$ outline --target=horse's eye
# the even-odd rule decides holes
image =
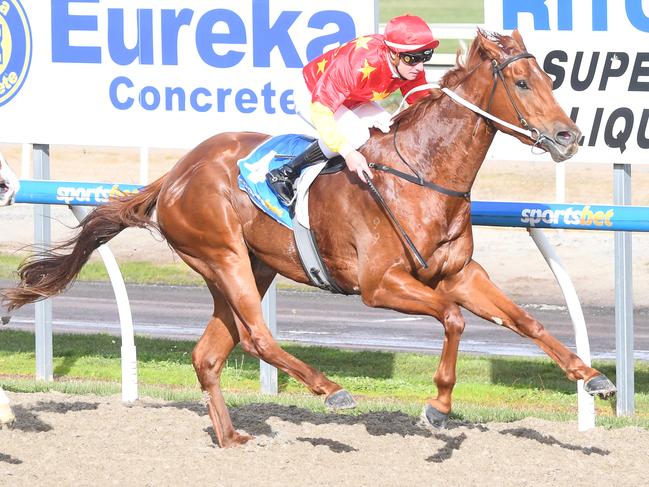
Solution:
[[[527,90],[530,88],[525,80],[520,80],[515,83],[517,87],[523,90]]]

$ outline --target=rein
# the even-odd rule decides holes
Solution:
[[[370,162],[368,165],[370,168],[389,173],[394,175],[400,178],[423,187],[429,188],[446,195],[470,200],[470,192],[462,192],[449,189],[428,181],[422,180],[417,174],[417,177],[378,163]]]
[[[531,54],[525,51],[509,58],[499,64],[496,60],[492,60],[492,67],[494,82],[486,111],[461,97],[451,90],[445,87],[440,90],[457,103],[464,106],[485,118],[530,138],[535,142],[534,146],[538,145],[544,137],[536,128],[528,129],[529,125],[519,110],[505,81],[503,71],[508,65],[518,60],[535,57]],[[408,162],[399,151],[396,138],[399,126],[398,122],[394,127],[393,145],[401,161],[411,170],[414,175],[409,174],[381,164],[370,162],[368,167],[392,174],[400,178],[420,186],[425,187],[446,195],[470,200],[470,191],[464,192],[452,190],[425,180]],[[489,113],[499,79],[505,88],[508,98],[515,111],[522,128],[500,119]],[[367,177],[367,184],[378,202],[384,209],[395,227],[399,230],[402,237],[421,266],[427,269],[427,264],[414,244],[396,218],[381,195],[376,188],[369,177]],[[412,89],[404,97],[395,114],[400,112],[404,103],[411,94],[432,88],[441,89],[437,84],[428,83]],[[481,65],[479,64],[468,73],[471,74]]]

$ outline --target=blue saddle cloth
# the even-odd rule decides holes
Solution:
[[[247,192],[254,204],[275,220],[289,228],[293,228],[288,209],[282,204],[265,180],[265,175],[271,170],[283,165],[304,151],[315,139],[304,135],[294,134],[286,134],[272,137],[253,150],[247,157],[238,161],[238,165],[240,172],[238,179],[238,184],[241,189]]]

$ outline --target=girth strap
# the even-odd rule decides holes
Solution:
[[[293,221],[293,229],[296,246],[300,260],[304,269],[312,284],[317,287],[334,293],[347,295],[348,293],[338,285],[334,278],[329,273],[324,263],[320,254],[313,230],[305,227],[294,216]]]

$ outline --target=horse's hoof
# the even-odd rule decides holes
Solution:
[[[6,426],[8,428],[12,428],[15,421],[15,417],[9,406],[4,404],[0,406],[0,429]]]
[[[606,399],[616,394],[616,388],[614,384],[603,374],[599,374],[591,379],[584,383],[584,390],[592,396],[598,395],[602,399]]]
[[[232,437],[225,440],[221,446],[223,448],[231,448],[243,445],[249,441],[253,440],[255,436],[253,436],[236,432],[232,436]]]
[[[443,413],[439,411],[435,408],[429,404],[426,404],[423,409],[421,414],[421,418],[423,422],[427,425],[431,426],[436,429],[445,429],[446,427],[449,414]]]
[[[356,407],[356,403],[354,399],[348,391],[342,389],[335,392],[328,396],[325,400],[325,404],[328,408],[336,410],[339,409],[352,409]]]

